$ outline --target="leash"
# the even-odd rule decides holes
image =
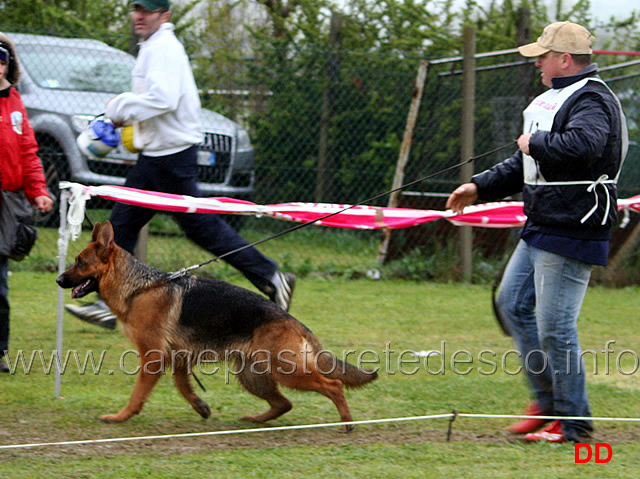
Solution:
[[[512,146],[514,142],[511,142],[479,155],[474,156],[464,161],[408,183],[386,192],[367,199],[358,203],[344,208],[336,212],[328,214],[314,220],[296,225],[290,228],[260,240],[228,252],[216,257],[170,274],[162,282],[167,283],[185,275],[190,271],[214,262],[243,250],[266,242],[328,218],[337,215],[350,209],[370,202],[392,193],[406,188],[449,171],[456,169],[462,166],[495,153]],[[450,421],[447,436],[447,441],[450,440],[452,426],[457,414],[455,409],[454,413]],[[198,377],[192,372],[193,377],[202,390],[206,392],[206,389]],[[85,218],[92,227],[94,225],[85,210]]]
[[[467,164],[513,146],[515,140],[506,144],[481,154],[471,157],[464,161],[408,183],[396,188],[366,199],[356,204],[348,206],[342,209],[307,222],[301,223],[283,231],[233,250],[216,257],[192,266],[184,268],[170,274],[165,279],[166,283],[172,281],[187,274],[188,272],[224,258],[248,248],[253,247],[305,227],[342,213],[357,206],[360,206],[395,192],[402,190],[419,183],[447,172],[461,167]]]

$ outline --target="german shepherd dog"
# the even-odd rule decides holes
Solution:
[[[80,298],[91,292],[98,292],[121,323],[124,332],[137,349],[141,362],[134,390],[128,404],[116,414],[102,415],[100,420],[110,423],[123,422],[140,412],[169,360],[177,388],[184,397],[203,418],[208,418],[211,412],[208,404],[196,395],[190,383],[191,368],[198,357],[220,360],[228,359],[235,368],[233,372],[246,390],[269,403],[270,409],[260,414],[244,416],[242,420],[260,423],[279,417],[291,409],[293,404],[279,391],[279,385],[306,391],[315,391],[331,399],[337,408],[342,422],[352,421],[342,387],[360,387],[377,378],[377,372],[363,370],[340,360],[323,348],[317,337],[300,322],[266,297],[223,281],[187,275],[171,280],[168,274],[144,264],[115,244],[112,225],[108,222],[94,224],[91,243],[76,257],[75,263],[56,279],[61,288],[72,288],[72,298]],[[346,433],[354,427],[346,424],[343,428]]]

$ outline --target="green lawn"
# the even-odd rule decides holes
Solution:
[[[337,427],[209,436],[0,450],[2,477],[30,478],[157,477],[330,477],[483,477],[491,478],[534,477],[637,477],[640,424],[632,422],[596,422],[597,442],[610,442],[614,456],[609,464],[575,464],[573,445],[523,444],[504,430],[508,419],[458,417],[453,424],[451,440],[447,443],[448,418],[359,425],[351,434],[343,434]],[[367,387],[346,392],[354,421],[458,413],[477,414],[520,414],[529,397],[509,340],[500,333],[491,314],[489,286],[419,282],[328,279],[321,276],[299,280],[291,312],[316,333],[326,347],[339,355],[351,350],[351,363],[359,357],[381,370],[379,379]],[[119,330],[109,331],[90,326],[65,314],[63,354],[70,353],[70,362],[62,380],[61,398],[54,398],[54,375],[41,366],[40,350],[46,367],[55,348],[57,296],[54,273],[15,271],[10,278],[12,317],[11,358],[22,350],[27,360],[35,350],[35,363],[27,375],[21,366],[14,375],[0,375],[3,408],[0,417],[0,445],[133,437],[236,430],[258,427],[238,420],[240,416],[265,410],[266,403],[246,393],[223,373],[198,375],[208,390],[199,394],[211,405],[212,417],[203,421],[175,390],[171,377],[162,378],[142,413],[124,424],[106,425],[97,420],[101,414],[117,412],[129,399],[135,379],[130,373],[136,364],[130,345]],[[580,324],[582,347],[595,353],[587,358],[589,394],[594,417],[640,417],[640,379],[638,360],[640,295],[637,288],[619,289],[592,288],[587,295]],[[269,425],[279,427],[338,422],[337,410],[329,400],[317,394],[286,390],[295,408]],[[99,374],[79,371],[73,356],[76,352],[82,364],[89,353],[104,360]],[[409,351],[437,350],[444,353],[444,364],[437,358],[416,361]],[[607,341],[614,353],[605,355]]]

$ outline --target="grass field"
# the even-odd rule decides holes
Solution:
[[[632,422],[596,422],[596,441],[611,443],[614,458],[607,464],[574,464],[574,445],[525,444],[504,430],[510,419],[460,417],[453,423],[451,438],[447,441],[448,418],[403,421],[360,425],[350,434],[343,434],[338,427],[262,432],[231,435],[151,439],[64,446],[0,449],[0,468],[3,478],[228,477],[296,478],[303,477],[485,477],[489,478],[562,477],[637,477],[640,424]],[[321,338],[326,348],[340,355],[347,350],[381,370],[379,380],[362,389],[346,392],[354,421],[445,414],[453,412],[472,414],[520,414],[529,397],[509,339],[500,334],[491,315],[489,286],[419,282],[328,279],[310,276],[298,282],[292,312]],[[162,378],[142,413],[124,424],[106,425],[97,420],[101,414],[117,412],[127,401],[134,385],[135,358],[122,332],[99,329],[65,315],[63,357],[68,353],[70,361],[62,377],[61,398],[54,398],[54,374],[45,372],[55,346],[57,295],[54,272],[14,271],[10,278],[12,316],[11,359],[23,351],[26,364],[33,353],[33,365],[1,376],[0,445],[229,431],[258,427],[238,420],[239,416],[264,411],[266,403],[242,391],[232,378],[206,368],[199,376],[208,391],[199,393],[211,406],[213,416],[203,421],[177,392],[170,377]],[[637,288],[613,290],[592,287],[587,296],[580,323],[583,350],[594,350],[595,362],[587,356],[588,389],[595,417],[640,417],[640,377],[638,361],[640,295]],[[275,427],[338,422],[337,412],[331,401],[317,394],[286,390],[295,409],[267,426]],[[73,353],[77,353],[81,367],[90,352],[103,362],[99,373],[77,366]],[[417,362],[407,351],[441,350],[444,362],[435,357]],[[608,341],[613,352],[606,356],[603,351]]]
[[[383,278],[420,280],[436,278],[441,281],[449,281],[461,277],[457,264],[457,249],[455,241],[426,253],[415,250],[403,258],[389,263],[382,267],[378,264],[377,257],[381,237],[379,231],[360,231],[312,226],[276,238],[259,245],[260,251],[278,262],[282,270],[295,273],[298,277],[317,276],[329,277],[354,278],[365,276],[368,270],[378,269]],[[211,255],[188,240],[173,220],[166,215],[156,215],[150,224],[150,233],[148,241],[148,261],[152,266],[167,271],[173,271],[212,259]],[[58,240],[58,230],[53,228],[38,228],[39,238],[29,257],[13,266],[16,271],[53,271],[57,270]],[[273,235],[295,227],[294,223],[266,219],[246,218],[242,235],[249,242],[263,241]],[[474,257],[473,283],[491,282],[502,265],[503,258],[484,258]],[[221,279],[234,280],[240,276],[238,272],[222,260],[199,269],[198,274],[211,275]],[[85,229],[77,242],[70,242],[67,255],[71,259],[85,246],[91,235],[89,224],[85,221]],[[108,210],[90,210],[91,217],[94,222],[108,220]]]

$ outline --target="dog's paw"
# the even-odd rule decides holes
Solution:
[[[262,420],[257,416],[252,416],[249,415],[239,418],[240,421],[252,422],[257,423],[261,423],[265,422]]]
[[[127,417],[121,417],[121,415],[117,414],[107,414],[109,415],[104,415],[100,417],[100,421],[104,422],[105,423],[120,423],[125,421],[129,418]]]
[[[344,433],[348,433],[354,430],[355,429],[355,425],[351,424],[347,424],[349,425],[344,425],[342,428],[342,432]]]
[[[192,403],[192,406],[201,416],[202,417],[206,419],[211,415],[211,411],[209,405],[203,400],[199,398]]]

